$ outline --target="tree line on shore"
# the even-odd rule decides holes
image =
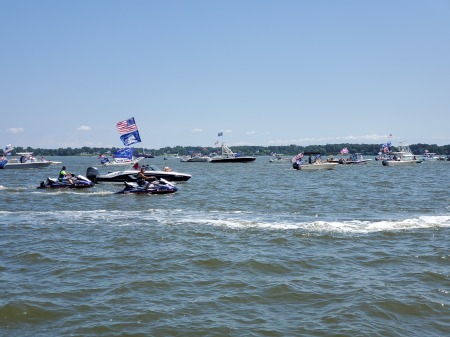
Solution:
[[[312,145],[304,146],[293,145],[283,146],[231,146],[232,151],[244,155],[251,155],[262,156],[266,155],[279,154],[287,156],[294,156],[302,152],[319,152],[323,155],[338,155],[343,148],[347,148],[350,153],[361,153],[364,155],[377,155],[380,151],[380,144],[356,144],[344,143],[342,144]],[[97,156],[102,154],[107,155],[111,155],[120,148],[113,147],[111,148],[99,147],[63,148],[53,149],[31,148],[16,147],[14,152],[33,152],[35,156],[75,156],[80,155]],[[184,146],[176,146],[174,147],[166,147],[158,149],[151,149],[135,147],[135,154],[143,153],[155,156],[161,156],[168,154],[188,155],[194,153],[209,154],[215,152],[220,152],[220,147]],[[450,155],[450,145],[438,146],[435,144],[419,144],[410,145],[412,152],[418,156],[427,152],[439,155]]]

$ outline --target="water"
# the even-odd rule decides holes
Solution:
[[[269,164],[269,157],[259,157],[254,163],[237,164],[183,163],[156,158],[147,160],[161,167],[168,164],[175,170],[192,174],[191,180],[178,184],[179,192],[169,195],[114,195],[122,186],[105,183],[83,191],[45,191],[34,188],[48,176],[56,177],[61,165],[35,170],[0,170],[0,336],[448,336],[450,329],[449,241],[450,237],[450,162],[427,162],[409,167],[385,167],[374,161],[362,166],[340,165],[334,170],[310,172],[292,170],[288,164]],[[86,168],[98,162],[95,157],[59,157],[68,167],[69,172],[85,174]]]

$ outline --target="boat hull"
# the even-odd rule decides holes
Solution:
[[[210,162],[213,163],[237,163],[235,162],[242,163],[251,162],[256,160],[256,157],[247,157],[249,156],[241,157],[222,157],[218,156],[210,159]]]
[[[417,161],[413,160],[399,160],[401,161],[393,160],[383,160],[382,163],[383,166],[406,166],[413,165],[417,163]]]
[[[208,157],[192,157],[192,158],[185,159],[187,158],[182,158],[181,157],[180,162],[209,162],[210,160],[210,158]]]
[[[97,168],[93,167],[89,167],[87,170],[86,175],[88,179],[94,182],[110,182],[114,183],[133,182],[137,182],[137,176],[140,170],[132,170],[118,171],[112,172],[105,174],[100,174]],[[146,169],[145,174],[146,178],[152,176],[160,179],[164,179],[168,181],[174,181],[178,182],[182,181],[186,181],[190,179],[192,175],[172,171],[168,172],[164,171],[157,171]]]
[[[1,169],[22,169],[41,168],[47,167],[53,164],[52,163],[51,161],[47,161],[45,162],[36,162],[16,163],[12,163],[10,162],[1,167]]]
[[[306,171],[326,170],[332,170],[339,164],[335,163],[326,162],[326,163],[315,164],[293,165],[294,169]]]

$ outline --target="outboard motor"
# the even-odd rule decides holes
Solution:
[[[94,183],[97,183],[97,176],[101,174],[100,173],[99,170],[95,167],[88,167],[86,173],[86,177],[91,181]]]

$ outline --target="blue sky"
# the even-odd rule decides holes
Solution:
[[[213,1],[209,0],[105,1],[12,1],[0,0],[0,76],[1,144],[47,148],[122,146],[115,123],[134,116],[143,142],[135,146],[158,149],[167,146],[214,146],[219,131],[223,131],[223,140],[229,145],[297,145],[351,143],[382,144],[391,133],[394,141],[445,145],[450,143],[450,0],[383,0],[377,1],[351,0]]]

